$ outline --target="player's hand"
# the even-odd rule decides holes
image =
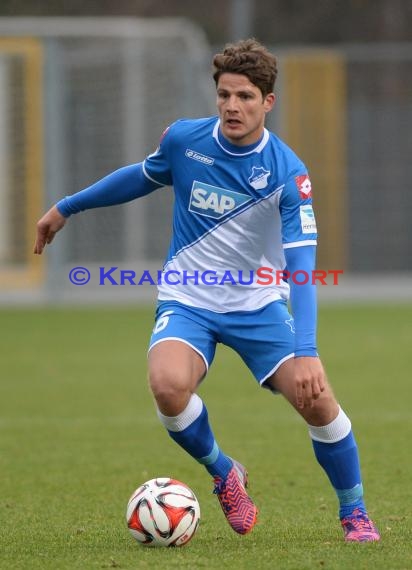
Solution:
[[[294,359],[295,369],[296,402],[299,409],[303,409],[307,407],[313,407],[314,403],[325,389],[326,385],[325,380],[325,372],[319,357],[298,357]]]
[[[40,255],[44,249],[46,245],[51,243],[55,235],[66,223],[66,219],[58,210],[56,206],[54,206],[37,222],[37,233],[33,252]]]

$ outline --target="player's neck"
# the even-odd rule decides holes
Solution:
[[[221,147],[232,154],[244,155],[254,151],[259,148],[262,143],[267,135],[267,132],[265,128],[263,129],[261,134],[258,139],[254,142],[250,144],[244,145],[239,144],[235,144],[226,138],[223,134],[218,124],[214,134],[216,139]]]

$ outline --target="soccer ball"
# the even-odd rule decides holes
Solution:
[[[129,500],[126,513],[127,524],[131,534],[140,543],[147,546],[181,546],[185,544],[192,538],[196,531],[200,520],[200,509],[198,501],[192,490],[185,484],[177,480],[169,478],[156,478],[148,481],[136,489]]]

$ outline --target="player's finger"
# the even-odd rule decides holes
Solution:
[[[56,234],[57,233],[53,231],[49,231],[49,232],[46,239],[46,243],[49,244],[52,242]]]
[[[38,253],[41,253],[46,245],[51,242],[56,232],[51,230],[49,224],[45,224],[39,222],[37,228],[37,236],[36,240]]]
[[[315,379],[312,385],[312,398],[315,400],[319,398],[322,392],[321,382]]]
[[[36,245],[36,253],[37,253],[41,254],[43,251],[47,243],[45,238],[41,238],[40,240],[37,240]]]
[[[41,254],[44,248],[45,244],[45,240],[43,236],[38,232],[38,234],[37,234],[34,246],[34,250],[33,250],[35,254]]]
[[[303,409],[304,405],[303,394],[303,388],[301,383],[298,383],[296,387],[296,400],[297,406],[299,409]]]
[[[326,388],[325,376],[323,374],[319,381],[319,383],[320,391],[323,392]]]
[[[304,396],[304,407],[312,407],[313,405],[313,395],[312,386],[311,382],[306,382],[303,384]]]
[[[43,250],[46,243],[47,229],[38,226],[37,229],[37,234],[35,242],[34,250],[34,254],[35,253],[41,254]]]

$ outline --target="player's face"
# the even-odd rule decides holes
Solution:
[[[221,131],[225,138],[234,145],[249,145],[258,141],[262,135],[264,126],[266,113],[272,109],[275,102],[275,95],[271,93],[263,97],[262,93],[245,75],[233,73],[223,73],[218,80],[217,89],[217,106],[221,122]]]

